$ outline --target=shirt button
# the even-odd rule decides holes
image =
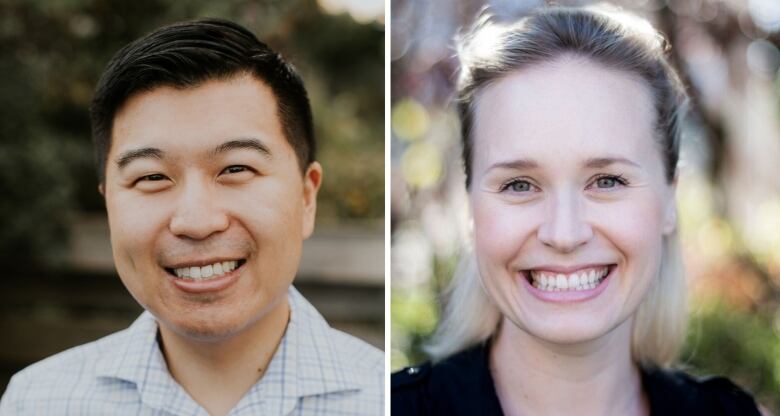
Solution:
[[[420,372],[418,367],[411,367],[406,370],[406,371],[408,375],[414,375]]]

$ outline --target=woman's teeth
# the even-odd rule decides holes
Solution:
[[[605,277],[609,272],[609,267],[602,267],[593,269],[579,271],[571,274],[531,271],[530,274],[533,286],[538,289],[544,291],[564,291],[587,290],[594,288],[603,281]]]
[[[175,275],[180,278],[195,280],[203,280],[217,277],[230,272],[237,268],[238,261],[227,261],[225,262],[220,262],[201,267],[186,267],[173,269]]]

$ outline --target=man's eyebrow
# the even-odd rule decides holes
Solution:
[[[620,157],[600,157],[598,158],[592,158],[588,159],[585,163],[585,167],[590,168],[603,168],[613,164],[624,164],[629,165],[635,167],[640,167],[638,164],[626,158]]]
[[[252,149],[257,151],[270,158],[272,154],[269,148],[259,140],[254,138],[242,138],[238,139],[230,140],[218,146],[213,150],[213,154],[216,155],[237,149]]]
[[[121,154],[116,160],[117,165],[120,170],[122,169],[135,160],[144,158],[148,158],[163,159],[164,152],[158,148],[146,147],[144,148],[136,149],[127,151]]]

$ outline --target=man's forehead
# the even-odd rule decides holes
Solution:
[[[119,154],[133,149],[174,147],[182,144],[215,152],[217,147],[231,141],[244,141],[243,145],[227,144],[228,150],[239,148],[270,151],[286,141],[281,123],[278,116],[275,98],[271,89],[254,78],[246,76],[227,80],[213,80],[192,88],[178,89],[171,87],[162,87],[134,96],[117,112],[112,133],[112,159]]]
[[[113,120],[112,138],[122,134],[123,130],[129,128],[164,126],[181,122],[188,124],[195,124],[199,121],[205,122],[231,115],[239,116],[251,113],[252,118],[277,119],[277,101],[272,89],[264,83],[253,77],[247,75],[223,79],[212,79],[191,87],[184,88],[168,85],[159,86],[147,91],[138,92],[128,97],[115,113]]]

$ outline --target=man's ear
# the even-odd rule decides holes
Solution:
[[[322,167],[319,163],[315,161],[308,166],[303,178],[303,220],[302,227],[303,233],[302,237],[306,239],[313,233],[316,214],[317,194],[322,182]]]
[[[105,198],[105,185],[102,181],[100,184],[99,182],[98,189],[99,193]]]

